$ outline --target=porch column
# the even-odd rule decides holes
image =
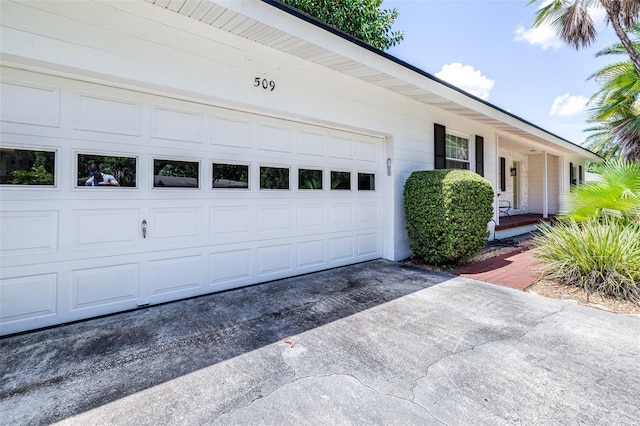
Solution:
[[[548,218],[548,171],[547,156],[547,152],[543,150],[543,198],[543,218]]]
[[[499,163],[500,163],[499,142],[499,135],[495,133],[495,181],[494,181],[496,185],[494,197],[494,211],[495,227],[499,226],[500,222],[499,205],[499,199],[497,195],[498,193],[498,186],[500,181],[499,172],[500,168]],[[494,233],[495,236],[495,230]]]

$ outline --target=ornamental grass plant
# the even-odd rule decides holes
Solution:
[[[533,255],[542,265],[543,277],[548,279],[582,288],[588,293],[599,292],[618,298],[631,300],[640,303],[640,164],[614,161],[602,166],[600,182],[583,184],[572,192],[568,204],[573,208],[552,225],[545,224],[539,225],[540,235],[533,239],[534,248]]]
[[[542,263],[543,273],[546,278],[582,288],[589,293],[600,292],[618,298],[640,302],[640,222],[635,221],[625,223],[614,218],[606,218],[602,220],[592,220],[580,223],[572,219],[561,221],[553,225],[544,224],[539,227],[540,234],[533,239],[535,258]]]

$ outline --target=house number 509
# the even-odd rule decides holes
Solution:
[[[261,87],[265,90],[273,91],[274,90],[276,85],[274,81],[273,80],[269,80],[262,78],[262,79],[259,77],[255,77],[254,82],[254,87]]]

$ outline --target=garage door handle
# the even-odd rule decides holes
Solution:
[[[141,226],[143,238],[146,238],[147,226],[147,221],[143,219]]]

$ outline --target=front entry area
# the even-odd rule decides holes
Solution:
[[[2,68],[2,134],[0,174],[2,205],[0,308],[0,333],[4,335],[198,295],[383,257],[383,139],[379,136],[255,113],[164,95],[146,93],[106,83],[97,83],[10,68]],[[118,181],[120,186],[92,186],[88,168],[94,163]],[[20,182],[16,176],[32,176],[36,169],[47,175],[37,182]]]

